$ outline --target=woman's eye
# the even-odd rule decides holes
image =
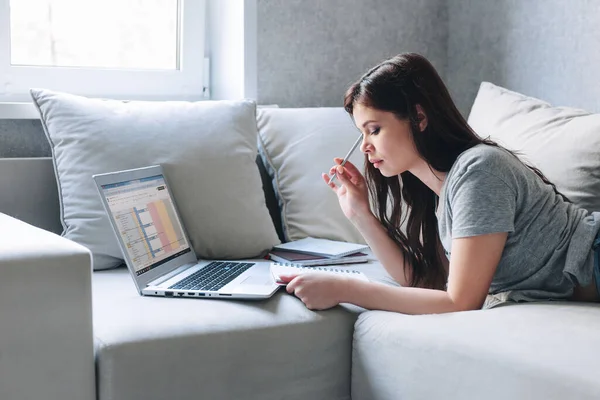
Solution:
[[[373,135],[377,135],[379,133],[380,129],[379,127],[376,128],[370,131],[370,134]]]

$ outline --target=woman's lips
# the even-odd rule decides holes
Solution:
[[[371,162],[375,168],[379,168],[379,167],[383,161],[384,160],[376,159],[375,160],[371,160]]]

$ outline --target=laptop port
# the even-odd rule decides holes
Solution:
[[[219,293],[219,296],[231,296],[231,294],[227,294]]]
[[[185,294],[183,292],[179,292],[177,293],[179,296],[183,296]]]
[[[195,293],[191,292],[188,292],[188,295],[191,296],[195,296]]]
[[[166,293],[165,291],[165,296],[173,297],[171,296],[173,296],[173,292],[171,292],[167,291]]]
[[[198,296],[205,296],[205,294],[203,293],[198,293]]]

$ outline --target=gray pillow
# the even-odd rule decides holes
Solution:
[[[93,252],[94,270],[105,269],[120,265],[123,258],[91,175],[157,164],[162,164],[171,185],[176,203],[197,255],[202,258],[219,259],[232,259],[256,257],[264,253],[279,241],[266,206],[259,173],[255,161],[257,150],[256,104],[251,101],[153,102],[104,100],[88,98],[41,89],[32,89],[31,95],[39,111],[44,129],[51,146],[60,199],[61,221],[65,229],[62,235],[89,248]]]
[[[577,205],[589,211],[600,211],[600,115],[576,108],[554,106],[544,101],[505,89],[488,82],[482,82],[468,120],[473,129],[482,137],[487,137],[512,150],[516,150],[522,158],[540,169],[559,190]]]
[[[271,178],[281,211],[281,216],[285,240],[295,240],[309,236],[350,242],[365,243],[364,238],[344,215],[341,209],[336,195],[321,178],[321,172],[328,172],[333,163],[333,157],[344,157],[360,133],[347,113],[340,107],[335,108],[261,108],[258,113],[259,139],[259,151]],[[364,163],[364,156],[358,149],[349,160],[362,171]]]

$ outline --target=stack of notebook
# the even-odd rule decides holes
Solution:
[[[362,263],[368,261],[368,255],[363,252],[369,249],[367,245],[351,243],[308,237],[303,239],[281,244],[274,247],[269,254],[270,259],[279,263],[297,266],[311,266],[332,265]]]

